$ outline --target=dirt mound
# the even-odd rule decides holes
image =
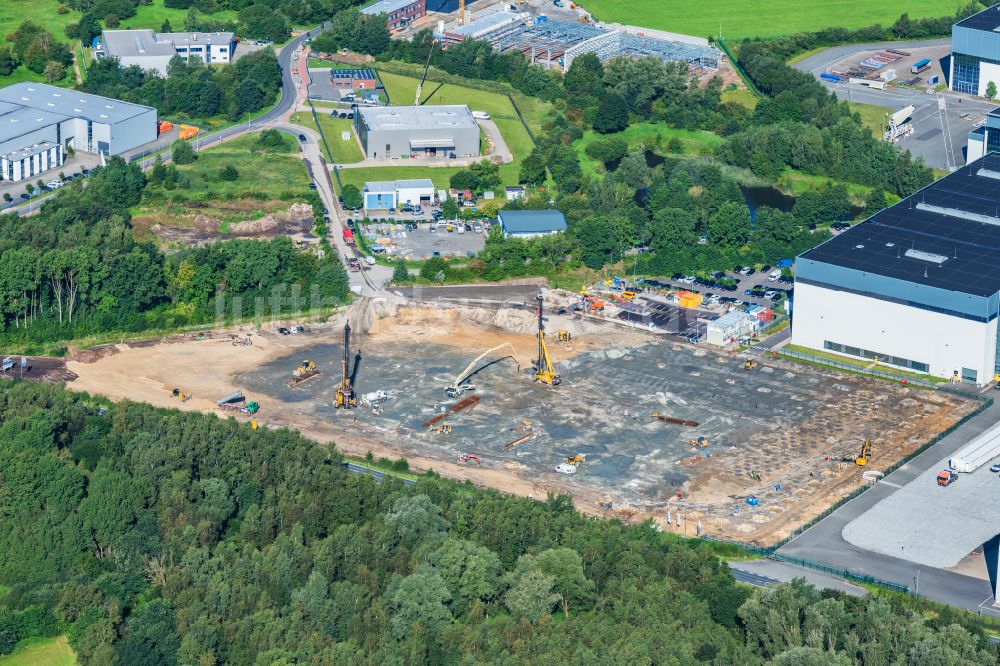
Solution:
[[[313,215],[311,205],[300,203],[295,203],[287,211],[270,214],[256,220],[246,220],[230,225],[229,230],[232,235],[239,236],[250,236],[273,235],[281,229],[285,233],[308,231],[311,227]]]

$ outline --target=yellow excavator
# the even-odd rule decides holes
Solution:
[[[171,398],[178,400],[181,402],[185,402],[193,396],[184,392],[178,388],[174,388],[171,393]]]
[[[339,409],[350,409],[357,406],[357,400],[348,367],[350,336],[350,327],[348,322],[344,329],[343,359],[342,364],[342,380],[338,388],[334,406]]]
[[[863,441],[860,453],[854,460],[855,464],[859,466],[865,466],[867,465],[871,455],[872,443],[870,437],[866,437]]]
[[[572,465],[577,465],[585,462],[586,458],[585,454],[578,454],[566,458],[566,463]]]
[[[293,371],[293,378],[301,378],[308,374],[316,371],[317,367],[316,363],[306,359]]]
[[[563,341],[567,343],[572,341],[572,336],[569,331],[563,330],[559,330],[557,333],[557,341],[562,343]]]
[[[747,359],[744,365],[744,370],[749,371],[758,368],[758,362],[754,359]]]
[[[554,386],[561,384],[561,376],[556,373],[550,358],[545,340],[543,311],[544,301],[543,295],[540,292],[537,297],[538,305],[538,328],[537,333],[538,349],[536,362],[534,379],[547,385]]]

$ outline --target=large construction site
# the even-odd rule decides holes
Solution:
[[[738,353],[709,351],[621,324],[558,313],[554,303],[541,323],[535,306],[497,309],[363,299],[342,315],[304,330],[277,327],[244,335],[203,335],[136,347],[116,346],[67,365],[78,377],[70,386],[101,394],[252,420],[257,427],[290,427],[350,454],[408,458],[410,466],[536,498],[555,491],[571,493],[582,511],[632,520],[652,518],[665,528],[769,544],[776,542],[973,410],[978,403],[947,393],[909,388],[775,359],[749,360]]]

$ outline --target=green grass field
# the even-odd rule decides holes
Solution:
[[[649,141],[655,141],[655,152],[666,152],[666,145],[672,138],[678,138],[684,146],[684,155],[710,155],[716,147],[724,142],[723,138],[706,131],[693,131],[671,128],[661,124],[649,123],[638,123],[628,127],[625,131],[614,135],[601,135],[592,131],[585,132],[582,138],[573,144],[580,158],[581,167],[584,173],[593,176],[603,172],[604,166],[587,156],[585,151],[587,146],[595,140],[616,136],[626,139],[631,151],[645,145]]]
[[[152,0],[152,4],[146,5],[140,4],[137,9],[136,16],[121,21],[118,29],[137,28],[150,28],[158,32],[165,19],[169,20],[173,31],[183,31],[185,18],[189,10],[185,9],[168,8],[164,6],[164,0]],[[224,10],[202,15],[205,19],[235,21],[238,13],[234,10]]]
[[[282,152],[261,152],[254,150],[258,134],[253,132],[200,152],[198,160],[192,164],[177,167],[190,179],[190,188],[165,191],[155,188],[133,211],[133,224],[141,236],[155,223],[167,227],[187,227],[192,225],[197,214],[219,219],[222,228],[230,223],[250,219],[257,219],[269,213],[287,209],[293,201],[303,201],[310,180],[293,138],[286,137],[286,150]],[[239,175],[235,181],[222,180],[219,176],[221,169],[229,164],[237,167]],[[289,201],[279,200],[280,195],[289,192],[303,196]],[[173,201],[175,196],[183,200]]]
[[[317,108],[317,116],[319,120],[319,128],[315,125],[311,112],[300,112],[292,115],[291,121],[296,124],[316,130],[322,129],[333,158],[334,163],[343,164],[360,162],[363,158],[360,147],[354,135],[353,122],[347,119],[332,118],[328,113]],[[350,139],[345,141],[341,138],[344,131],[350,132]]]
[[[0,4],[0,35],[4,36],[14,31],[24,21],[31,20],[37,23],[52,33],[56,40],[70,43],[69,38],[65,36],[64,30],[66,26],[79,20],[80,12],[73,11],[63,14],[57,13],[57,9],[62,5],[56,0],[3,0]],[[4,82],[7,78],[0,78],[0,83]]]
[[[422,90],[422,99],[428,104],[467,104],[474,110],[487,112],[496,124],[514,156],[514,161],[500,166],[500,176],[505,185],[517,184],[521,160],[531,151],[533,144],[530,137],[518,118],[513,106],[506,95],[450,84],[427,81]],[[350,183],[361,187],[365,181],[423,178],[430,178],[438,188],[447,187],[451,177],[460,167],[427,167],[402,166],[350,169],[341,170],[341,178],[345,185]],[[394,104],[399,105],[409,104],[414,98],[419,79],[380,71],[380,76]],[[526,99],[518,102],[527,123],[536,131],[541,128],[542,118],[550,112],[550,105],[544,102]],[[312,125],[310,117],[308,126]]]
[[[876,138],[881,138],[883,134],[886,124],[886,114],[890,112],[886,107],[856,103],[850,103],[851,109],[859,113],[861,117],[862,124],[870,129]]]
[[[782,35],[833,27],[858,28],[876,23],[891,24],[905,11],[912,19],[931,16],[936,17],[955,13],[957,3],[940,0],[885,0],[881,2],[869,2],[865,0],[721,0],[707,4],[698,0],[587,0],[584,6],[599,20],[646,27],[705,37],[718,35],[721,27],[724,38],[728,41],[744,37]]]
[[[74,666],[78,663],[75,654],[68,644],[67,636],[59,636],[52,638],[27,640],[12,653],[8,655],[0,657],[0,666]]]

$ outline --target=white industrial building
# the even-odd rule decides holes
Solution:
[[[404,204],[419,205],[423,203],[429,203],[433,200],[435,193],[433,182],[429,179],[413,179],[409,180],[389,181],[373,181],[365,183],[362,192],[364,210],[393,210]]]
[[[757,319],[746,312],[735,310],[727,313],[707,323],[706,342],[716,346],[723,347],[733,344],[737,344],[752,333],[756,329]]]
[[[25,180],[62,165],[67,148],[95,154],[114,155],[156,140],[157,134],[157,109],[39,83],[23,82],[0,89],[0,179],[11,181]]]
[[[368,158],[390,158],[428,156],[470,157],[480,155],[480,130],[468,107],[463,105],[442,105],[438,106],[420,106],[359,108],[354,117],[357,134]]]
[[[992,381],[998,368],[998,313],[1000,309],[1000,216],[996,213],[1000,198],[1000,154],[993,153],[960,169],[800,256],[797,261],[792,333],[792,343],[889,366],[979,385]]]
[[[166,76],[169,62],[176,56],[196,60],[205,64],[225,64],[233,61],[236,45],[234,34],[229,32],[205,33],[201,32],[157,33],[150,29],[107,30],[102,33],[101,41],[95,49],[95,57],[113,57],[118,59],[123,67],[137,65],[146,70],[154,70]]]

